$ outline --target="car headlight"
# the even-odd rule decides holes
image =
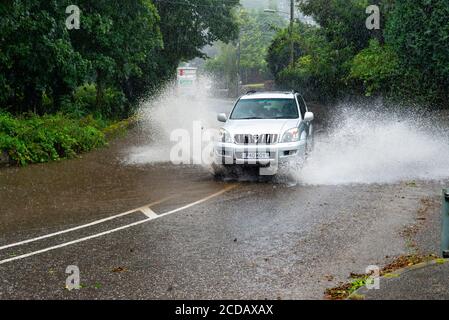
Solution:
[[[219,137],[219,141],[225,143],[230,143],[232,142],[232,138],[229,132],[223,128],[220,128]]]
[[[284,143],[292,142],[296,142],[300,140],[300,136],[299,129],[295,127],[286,131],[283,136],[282,141]]]

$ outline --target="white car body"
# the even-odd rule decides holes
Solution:
[[[278,164],[289,160],[297,160],[302,161],[311,149],[313,141],[313,113],[309,112],[303,98],[298,93],[292,92],[267,92],[263,93],[250,93],[243,96],[237,101],[231,113],[231,116],[240,100],[282,99],[283,102],[287,99],[293,99],[296,104],[298,117],[294,119],[233,119],[224,114],[219,114],[217,118],[220,122],[225,122],[221,130],[223,134],[215,145],[214,149],[215,159],[215,172],[227,166],[241,166],[254,165],[262,167],[277,167]],[[298,136],[294,141],[284,141],[284,134],[293,128],[297,128]]]

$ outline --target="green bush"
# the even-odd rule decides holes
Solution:
[[[105,134],[102,131],[103,124],[89,117],[78,119],[61,114],[38,116],[31,114],[27,114],[17,118],[7,113],[0,113],[0,150],[7,152],[13,162],[19,165],[25,165],[28,163],[37,163],[74,157],[77,154],[88,151],[106,144]]]
[[[391,84],[396,81],[398,76],[400,75],[399,64],[399,59],[393,50],[388,45],[381,46],[378,40],[376,39],[370,41],[369,47],[363,50],[353,58],[350,75],[348,79],[363,83],[364,90],[366,96],[370,96],[376,93],[384,93],[389,94],[392,88]]]
[[[69,114],[77,118],[85,117],[90,114],[94,114],[96,118],[120,119],[129,116],[125,110],[128,103],[122,91],[112,88],[106,88],[102,94],[100,101],[97,101],[97,88],[95,84],[87,83],[76,88],[72,97],[66,97],[62,104],[61,109],[62,113]]]
[[[86,84],[79,87],[74,91],[73,96],[73,101],[67,100],[62,106],[62,111],[65,113],[70,114],[76,117],[83,117],[90,113],[95,112],[96,102],[96,88],[95,84]]]
[[[288,66],[290,42],[288,36],[288,30],[280,31],[269,50],[269,54],[267,58],[272,67],[272,71],[276,79],[276,84],[279,89],[294,89],[298,90],[305,96],[306,100],[313,100],[325,103],[334,100],[346,87],[345,78],[349,72],[350,65],[349,64],[353,57],[351,48],[335,49],[331,43],[324,36],[321,29],[314,26],[308,26],[304,24],[296,26],[298,29],[295,40],[300,48],[295,56],[295,62],[293,66]]]
[[[403,0],[395,2],[394,8],[389,17],[386,25],[385,34],[386,41],[399,57],[401,70],[404,80],[399,88],[401,96],[420,97],[433,104],[448,106],[449,96],[449,19],[449,8],[447,0]]]
[[[449,107],[449,24],[448,19],[449,9],[448,0],[376,0],[371,2],[380,6],[382,28],[378,30],[368,30],[364,25],[366,17],[364,8],[369,4],[366,0],[310,0],[302,2],[299,6],[305,14],[313,17],[320,27],[307,27],[303,25],[295,33],[299,35],[299,45],[301,54],[297,56],[294,66],[288,66],[288,29],[282,31],[275,37],[268,53],[268,60],[278,87],[299,89],[309,99],[325,102],[354,95],[383,96],[387,101],[438,107]]]

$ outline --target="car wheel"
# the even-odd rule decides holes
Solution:
[[[212,166],[212,173],[215,178],[219,179],[224,177],[226,173],[224,166],[219,164],[213,163]]]

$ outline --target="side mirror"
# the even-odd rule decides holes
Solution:
[[[219,113],[217,116],[217,120],[220,122],[226,122],[227,120],[227,115],[224,113]]]
[[[310,122],[314,120],[314,114],[311,112],[306,112],[304,116],[304,120],[302,121],[309,122]]]

